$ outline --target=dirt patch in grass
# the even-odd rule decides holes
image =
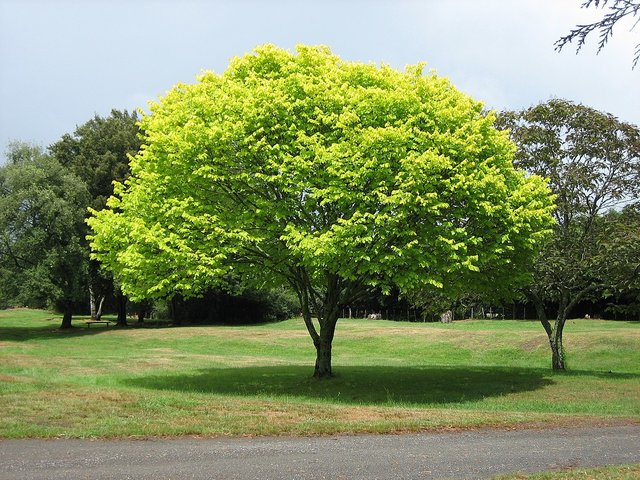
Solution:
[[[452,330],[444,328],[431,328],[411,326],[402,327],[388,326],[377,326],[373,323],[370,327],[364,328],[361,324],[356,327],[348,324],[348,329],[343,332],[338,332],[338,334],[345,335],[351,338],[364,337],[406,336],[408,337],[417,336],[452,336]],[[338,322],[337,330],[340,330],[340,322]]]
[[[223,355],[192,354],[189,358],[202,360],[199,363],[204,366],[213,365],[235,367],[247,367],[259,365],[269,366],[280,365],[291,365],[296,363],[286,359],[280,359],[273,357],[244,355],[231,357]]]
[[[52,363],[50,359],[45,358],[32,355],[12,353],[12,354],[3,356],[1,361],[3,367],[36,368],[51,368]],[[62,365],[69,364],[69,359],[63,358],[55,358],[55,366],[58,367]]]
[[[570,342],[574,348],[579,348],[590,349],[605,346],[614,339],[618,342],[631,348],[640,347],[640,329],[636,330],[630,329],[626,329],[622,331],[603,331],[602,334],[590,332],[578,332],[574,333],[565,331],[566,342]]]
[[[31,381],[32,380],[22,377],[14,376],[12,375],[0,374],[0,382],[13,383],[27,383]]]
[[[168,340],[172,341],[181,340],[188,340],[194,338],[211,337],[215,338],[266,341],[271,338],[275,339],[290,338],[303,338],[309,336],[306,331],[268,329],[263,331],[260,327],[238,327],[205,325],[203,326],[179,326],[156,329],[157,328],[133,328],[121,330],[111,330],[108,334],[115,335],[122,335],[124,338],[138,340]]]
[[[539,348],[544,347],[548,343],[544,338],[541,337],[537,338],[533,338],[527,341],[520,344],[518,347],[525,351],[530,352]]]

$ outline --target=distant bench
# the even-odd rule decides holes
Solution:
[[[107,328],[111,322],[112,324],[113,322],[109,320],[87,320],[89,321],[85,321],[85,322],[89,328],[90,328],[92,324],[106,324]]]

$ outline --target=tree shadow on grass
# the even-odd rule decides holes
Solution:
[[[336,377],[329,380],[318,380],[311,378],[312,368],[308,366],[271,366],[265,367],[221,368],[204,369],[194,375],[161,375],[131,378],[124,381],[127,385],[149,389],[185,392],[195,392],[226,395],[288,397],[352,404],[397,405],[418,405],[422,406],[465,403],[512,393],[536,390],[555,382],[546,376],[544,371],[534,369],[487,367],[401,367],[377,366],[339,367]]]
[[[115,320],[110,320],[111,324],[107,326],[106,324],[98,324],[90,326],[86,324],[87,319],[77,318],[73,318],[73,327],[68,329],[60,329],[61,319],[56,318],[52,318],[48,325],[30,326],[12,326],[6,327],[0,326],[0,340],[12,341],[19,342],[23,341],[57,339],[72,337],[90,336],[115,330],[123,330],[169,328],[177,328],[178,326],[165,323],[131,323],[123,327],[117,326]]]
[[[89,328],[85,327],[79,327],[75,326],[69,329],[59,329],[59,321],[50,325],[34,327],[0,327],[0,340],[18,342],[37,340],[60,339],[60,338],[84,336],[97,334],[112,330],[113,326],[108,327],[101,325]]]

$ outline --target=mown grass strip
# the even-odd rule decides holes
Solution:
[[[611,466],[605,467],[572,469],[567,471],[551,472],[545,472],[534,474],[520,474],[500,476],[494,478],[494,480],[637,480],[640,476],[640,463],[633,465]]]

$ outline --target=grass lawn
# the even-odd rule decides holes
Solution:
[[[0,438],[184,435],[259,435],[413,431],[435,429],[561,425],[627,422],[640,422],[640,323],[590,320],[569,320],[565,332],[570,372],[556,375],[550,369],[550,355],[544,331],[537,322],[493,320],[485,321],[459,321],[449,325],[393,322],[374,320],[339,320],[334,345],[334,379],[323,381],[311,379],[315,352],[300,318],[262,326],[193,326],[169,328],[120,328],[97,325],[87,329],[79,319],[71,331],[58,331],[60,317],[48,312],[20,309],[0,312]]]
[[[573,469],[565,471],[547,472],[535,474],[522,474],[499,476],[493,480],[637,480],[640,476],[640,465],[630,465],[603,467],[584,469]]]

